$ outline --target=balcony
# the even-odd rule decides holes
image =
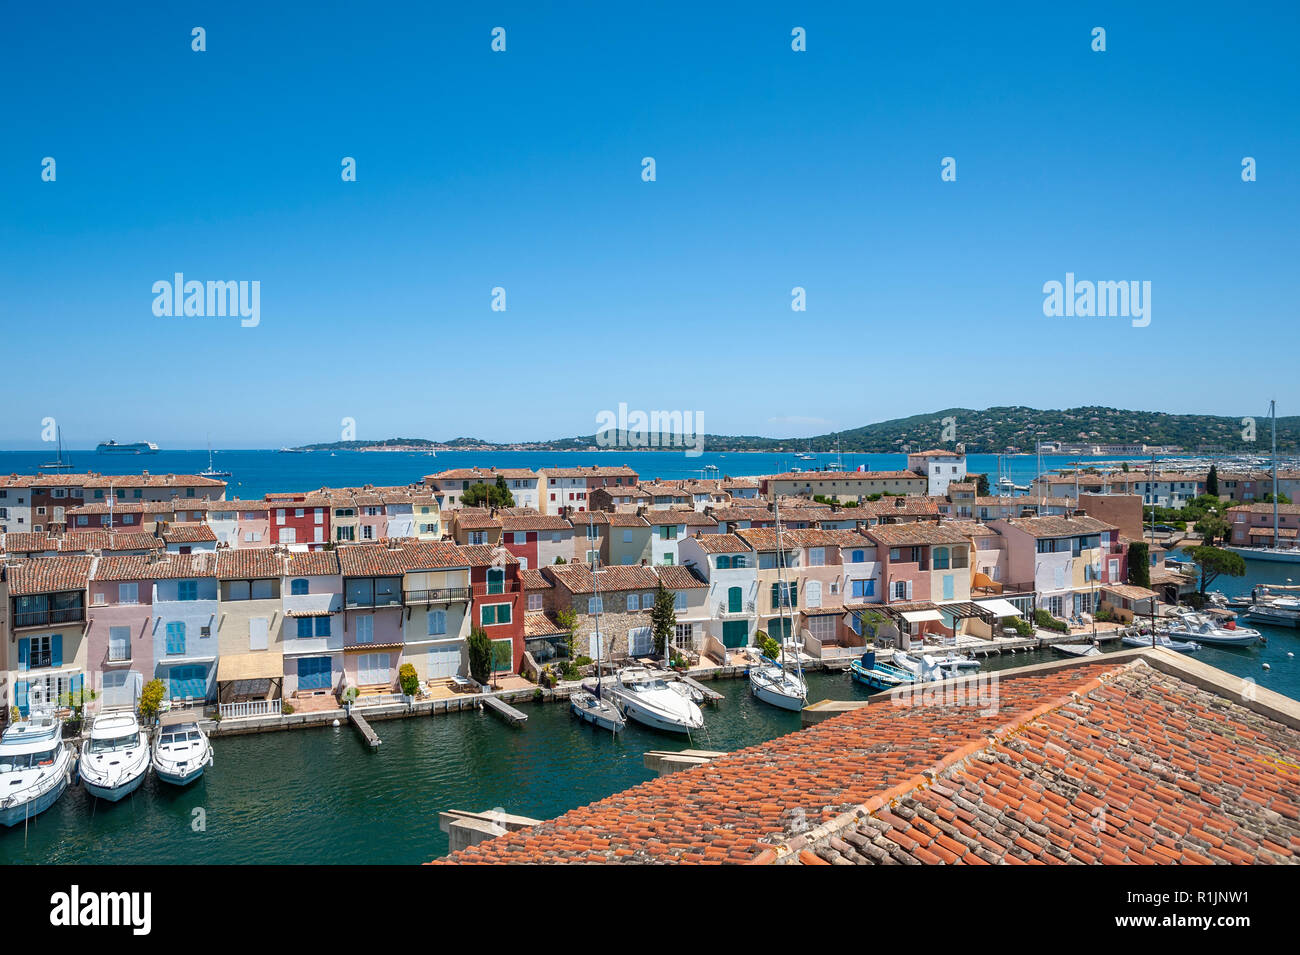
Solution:
[[[403,604],[401,597],[397,595],[380,595],[372,598],[358,597],[350,597],[346,599],[345,609],[370,609],[394,607],[399,607]]]
[[[721,619],[732,619],[750,616],[755,612],[755,601],[751,599],[743,601],[740,609],[731,610],[727,602],[720,602],[717,606],[717,617]]]
[[[470,587],[452,587],[446,588],[427,590],[404,591],[404,602],[408,605],[427,605],[457,602],[467,602],[470,598]]]
[[[517,580],[494,584],[477,583],[473,585],[473,592],[475,596],[495,596],[520,593],[523,585]]]
[[[15,629],[31,627],[45,627],[59,625],[81,621],[85,619],[85,612],[83,606],[65,609],[28,611],[15,613],[13,619],[13,625]]]
[[[123,646],[114,646],[110,645],[106,659],[108,663],[129,663],[132,659],[132,654],[130,644]]]

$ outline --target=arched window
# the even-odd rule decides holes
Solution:
[[[719,555],[716,560],[716,565],[717,569],[729,569],[731,566],[731,561],[729,557],[725,555]]]

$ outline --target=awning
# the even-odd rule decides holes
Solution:
[[[991,612],[995,617],[1000,618],[1020,616],[1022,611],[1013,604],[1008,601],[1001,599],[994,599],[985,601],[976,601],[977,605]]]
[[[943,621],[943,616],[938,610],[922,610],[920,611],[908,611],[901,614],[904,619],[911,623],[920,623],[930,621]]]
[[[283,675],[283,653],[265,651],[231,655],[223,655],[219,658],[217,680],[219,682],[265,679],[280,679]]]
[[[1099,587],[1103,592],[1112,593],[1126,599],[1133,600],[1146,600],[1160,596],[1153,591],[1136,585],[1106,584]]]

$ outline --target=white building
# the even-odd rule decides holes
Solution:
[[[949,483],[963,483],[967,475],[967,463],[964,451],[960,452],[936,449],[908,454],[908,469],[916,473],[924,475],[928,480],[928,491],[929,495],[946,496]]]

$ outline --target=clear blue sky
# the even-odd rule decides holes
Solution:
[[[358,437],[472,435],[506,441],[590,433],[601,408],[701,410],[709,432],[805,435],[951,406],[1100,404],[1193,413],[1262,414],[1275,394],[1282,414],[1300,411],[1296,366],[1300,125],[1297,5],[1081,4],[995,8],[774,4],[313,4],[83,4],[51,13],[13,4],[0,15],[0,336],[5,380],[0,446],[34,447],[43,417],[55,416],[78,448],[107,438],[239,447],[338,439],[340,418],[356,418]],[[1042,284],[1071,272],[1092,279],[1152,282],[1152,324],[1134,329],[1125,318],[1044,318]],[[152,284],[180,271],[188,278],[261,281],[261,325],[244,329],[234,319],[154,317]],[[941,157],[957,158],[958,182],[940,182]],[[790,51],[791,27],[807,28],[808,52]],[[340,181],[341,157],[357,158],[358,182]],[[808,312],[790,311],[791,287],[807,288]],[[507,28],[507,53],[490,52],[492,27]],[[208,52],[191,52],[191,27],[206,27]],[[1242,156],[1256,157],[1259,181],[1241,182]],[[505,314],[489,310],[493,286],[508,290]],[[641,181],[641,157],[656,157],[657,182]],[[1092,27],[1107,28],[1107,52],[1090,50]],[[40,181],[42,157],[57,159],[57,182]]]

